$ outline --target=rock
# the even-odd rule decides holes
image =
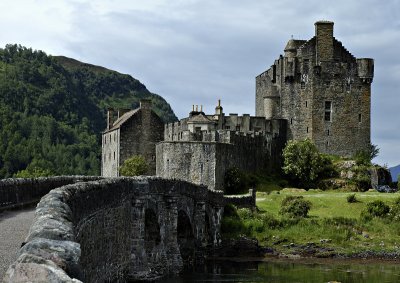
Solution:
[[[329,239],[322,239],[321,238],[320,243],[329,243],[333,240]]]
[[[43,282],[66,283],[77,283],[82,281],[71,278],[61,269],[56,266],[53,262],[34,255],[28,254],[22,254],[17,260],[7,271],[4,278],[4,282]]]
[[[369,238],[369,234],[368,234],[364,232],[362,233],[363,237],[368,239]]]

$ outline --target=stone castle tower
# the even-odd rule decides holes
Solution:
[[[374,72],[374,60],[369,58],[355,58],[333,35],[334,22],[318,21],[315,25],[315,36],[309,40],[289,40],[284,50],[284,55],[279,57],[268,70],[256,77],[256,116],[262,116],[268,119],[287,119],[287,139],[299,140],[308,138],[314,142],[320,151],[343,156],[350,156],[360,149],[367,149],[370,142],[370,120],[371,88]]]

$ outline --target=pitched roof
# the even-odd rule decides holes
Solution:
[[[199,114],[194,116],[193,116],[189,118],[188,123],[213,123],[215,122],[211,120],[204,115],[203,114]]]
[[[128,120],[137,113],[142,108],[137,108],[139,109],[136,109],[129,111],[125,113],[115,121],[110,129],[106,130],[106,132],[114,130],[119,128]]]

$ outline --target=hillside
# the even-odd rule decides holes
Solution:
[[[390,170],[393,182],[397,181],[398,174],[399,176],[400,174],[400,165],[396,165],[398,166],[395,166],[388,169]]]
[[[57,175],[66,174],[98,175],[100,171],[100,155],[101,151],[100,134],[106,127],[106,111],[107,107],[120,108],[134,108],[138,107],[140,99],[145,98],[152,100],[155,112],[167,122],[177,120],[169,104],[160,96],[152,93],[142,84],[131,76],[122,74],[102,67],[84,63],[63,56],[53,57],[48,55],[42,51],[37,51],[17,45],[7,45],[4,49],[0,49],[0,178],[11,177],[20,172],[18,176],[41,175],[53,174]]]

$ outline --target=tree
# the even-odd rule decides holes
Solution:
[[[313,143],[308,139],[301,141],[289,141],[283,151],[284,163],[283,169],[284,173],[288,175],[295,184],[300,187],[309,188],[313,187],[320,178],[327,174],[327,169],[332,168],[332,162],[328,156],[321,154]]]
[[[378,149],[377,145],[371,144],[369,144],[367,149],[357,151],[353,157],[357,164],[358,165],[364,165],[368,166],[371,165],[371,160],[378,156],[379,152],[379,147]]]
[[[148,167],[149,167],[144,157],[140,155],[135,155],[125,160],[119,171],[121,176],[134,176],[143,175],[147,173],[148,171]]]

